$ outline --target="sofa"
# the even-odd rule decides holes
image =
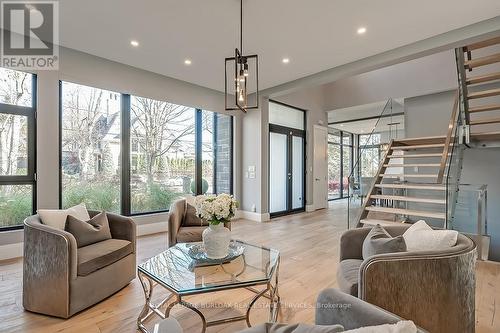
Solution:
[[[169,211],[168,224],[168,246],[171,247],[178,243],[198,242],[202,241],[202,233],[209,224],[202,220],[196,215],[196,210],[194,206],[190,204],[185,198],[176,200],[172,203]],[[231,229],[231,223],[229,222],[224,224],[227,228]]]
[[[476,247],[473,241],[465,235],[458,234],[456,246],[441,250],[388,253],[375,255],[363,260],[362,251],[363,241],[372,228],[357,228],[345,232],[340,238],[340,262],[337,272],[337,283],[341,290],[402,317],[413,321],[421,327],[431,332],[474,332],[475,322],[475,267]],[[404,233],[411,225],[383,227],[391,236],[395,237]]]
[[[78,248],[75,238],[71,233],[43,224],[38,215],[28,217],[24,222],[23,300],[23,305],[26,310],[57,317],[66,318],[95,304],[120,290],[136,277],[136,226],[132,219],[112,213],[106,213],[112,238],[104,241]],[[88,211],[92,218],[100,212],[94,211]]]
[[[395,324],[403,319],[394,314],[335,289],[325,289],[318,295],[315,313],[315,325],[295,324],[273,324],[271,323],[259,324],[241,331],[238,333],[322,333],[333,327],[333,325],[342,325],[344,330],[351,330],[369,326],[373,326],[387,324]],[[183,333],[182,328],[174,318],[170,317],[156,325],[155,332],[162,333]],[[425,333],[426,331],[417,326],[417,333]]]

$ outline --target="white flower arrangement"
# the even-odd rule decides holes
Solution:
[[[238,208],[239,204],[233,197],[234,196],[225,193],[217,195],[200,195],[196,197],[195,202],[196,211],[198,216],[203,219],[214,225],[221,223],[229,222],[232,217],[234,217],[236,209]]]

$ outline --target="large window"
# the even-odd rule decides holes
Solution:
[[[0,68],[0,229],[21,228],[23,220],[34,212],[35,202],[35,137],[36,87],[36,77],[32,74]]]
[[[173,200],[183,195],[192,193],[191,189],[194,185],[195,173],[195,109],[166,102],[139,97],[131,96],[131,121],[130,132],[131,144],[130,161],[132,169],[130,174],[131,212],[136,213],[167,210]]]
[[[328,196],[329,200],[340,199],[348,196],[348,178],[352,170],[353,160],[353,135],[347,132],[331,130],[328,135]]]
[[[61,172],[62,194],[62,207],[66,208],[84,202],[89,208],[116,212],[120,212],[120,165],[121,131],[120,94],[113,92],[66,82],[63,82],[61,88],[61,109],[62,113],[61,122]]]
[[[359,163],[360,173],[361,177],[374,177],[378,171],[380,160],[380,156],[381,148],[380,150],[381,136],[379,133],[374,133],[370,135],[359,135]]]
[[[62,178],[62,206],[66,207],[82,202],[92,209],[114,211],[129,215],[167,211],[174,200],[183,196],[210,193],[232,192],[232,117],[225,115],[153,99],[116,93],[71,83],[63,82],[61,86],[62,123],[61,162]]]

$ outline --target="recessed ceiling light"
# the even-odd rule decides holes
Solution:
[[[344,124],[340,124],[340,127],[344,127]]]
[[[288,64],[290,61],[290,59],[288,58],[283,58],[282,61],[284,64]]]
[[[130,43],[132,46],[137,47],[139,46],[139,42],[135,40],[131,40]]]
[[[367,30],[366,27],[361,27],[357,29],[357,33],[360,35],[364,34],[364,32],[365,34]]]
[[[189,59],[185,59],[184,62],[185,65],[191,65],[192,63],[193,62]]]

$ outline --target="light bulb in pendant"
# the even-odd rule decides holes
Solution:
[[[244,66],[243,75],[246,77],[250,76],[249,75],[248,66],[249,65],[245,63]]]

